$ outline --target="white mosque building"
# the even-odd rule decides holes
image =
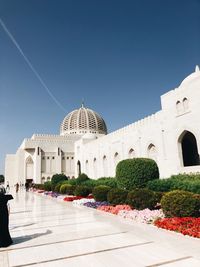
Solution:
[[[173,174],[184,173],[195,173],[200,172],[200,159],[199,155],[200,147],[200,71],[198,65],[194,72],[183,80],[179,87],[172,90],[161,96],[161,110],[154,114],[111,133],[107,134],[107,128],[103,119],[99,114],[83,105],[78,109],[71,112],[64,119],[61,125],[59,135],[34,134],[31,138],[25,138],[15,154],[7,155],[5,162],[5,178],[11,184],[33,180],[34,183],[42,183],[51,179],[52,175],[56,173],[63,173],[71,178],[77,177],[79,173],[85,173],[90,177],[95,179],[102,177],[114,176],[117,163],[121,160],[129,158],[140,157],[145,157],[154,159],[157,163],[159,168],[161,178],[168,177]]]

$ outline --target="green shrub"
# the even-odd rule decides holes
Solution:
[[[59,184],[56,184],[53,191],[57,193],[60,193],[60,188],[62,184],[61,183],[57,183]]]
[[[92,189],[96,186],[98,185],[97,180],[92,179],[88,179],[90,180],[87,180],[81,183],[81,185],[84,185],[90,187]]]
[[[74,195],[79,196],[86,197],[91,193],[91,189],[89,187],[81,185],[77,185],[79,186],[76,186],[76,188],[74,192]]]
[[[103,177],[101,178],[100,178],[97,180],[96,181],[98,185],[103,185],[108,186],[112,188],[117,188],[117,179],[113,177]]]
[[[133,159],[129,159],[123,160],[119,162],[116,168],[116,176],[119,189],[120,188],[126,189],[128,190],[136,188],[140,188],[145,187],[148,181],[154,180],[159,178],[159,172],[158,167],[155,161],[151,159],[145,158],[135,158]]]
[[[71,179],[67,181],[67,184],[73,185],[77,185],[77,181],[76,180],[78,179]]]
[[[158,201],[158,195],[157,195],[152,191],[148,189],[144,189],[142,188],[140,189],[136,189],[129,192],[127,198],[127,204],[128,204],[133,208],[140,210],[147,209],[145,208],[151,209],[151,210],[155,208]]]
[[[76,186],[68,184],[64,184],[62,185],[61,185],[60,189],[60,193],[63,194],[73,195],[74,193],[74,189],[75,191]]]
[[[44,188],[44,184],[34,184],[34,188],[37,189],[42,190],[46,190]]]
[[[154,180],[147,183],[147,188],[148,188],[154,191],[166,192],[174,190],[180,190],[187,191],[195,193],[200,194],[200,180],[198,177],[200,176],[181,175],[177,175],[175,176],[170,177],[172,178],[164,179]]]
[[[200,199],[197,198],[193,193],[180,190],[176,190],[169,192],[164,195],[161,200],[161,206],[165,215],[168,217],[196,217],[200,216],[200,211],[199,213],[200,205]]]
[[[108,192],[107,197],[108,202],[114,205],[123,204],[127,203],[126,202],[126,200],[128,192],[127,190],[117,188],[113,188],[115,189],[112,189]]]
[[[90,178],[87,178],[89,177],[85,174],[83,173],[82,172],[76,180],[77,185],[78,184],[82,184],[84,182],[88,180],[90,180]]]
[[[44,183],[44,190],[47,191],[51,191],[51,181],[48,181]]]
[[[146,186],[149,189],[154,191],[163,192],[167,192],[171,190],[172,185],[173,181],[172,183],[171,179],[158,179],[150,181],[149,181]]]
[[[107,195],[108,193],[111,189],[111,187],[103,185],[101,185],[94,187],[94,188],[92,192],[93,195],[95,200],[98,201],[107,201]]]
[[[59,183],[63,182],[64,181],[68,180],[68,178],[63,174],[56,174],[52,176],[51,182],[52,186],[52,190],[54,190],[56,185]]]

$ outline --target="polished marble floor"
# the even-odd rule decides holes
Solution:
[[[0,267],[97,267],[145,267],[161,266],[166,267],[200,267],[200,240],[160,229],[153,226],[129,222],[121,219],[116,216],[84,207],[75,207],[70,203],[64,202],[34,193],[21,191],[17,194],[13,194],[14,200],[10,201],[11,210],[10,219],[10,231],[14,244],[7,248],[0,248]]]

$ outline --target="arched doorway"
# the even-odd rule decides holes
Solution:
[[[188,131],[184,131],[179,138],[179,143],[181,144],[182,152],[183,166],[191,166],[200,165],[200,163],[198,151],[196,139],[194,135],[190,132]]]
[[[77,169],[78,177],[81,173],[81,163],[78,159],[77,165]]]

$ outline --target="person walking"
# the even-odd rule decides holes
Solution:
[[[9,227],[9,215],[7,202],[13,198],[11,194],[6,194],[6,191],[2,184],[1,186],[0,184],[0,247],[6,247],[12,244],[13,242],[10,235],[8,225]]]
[[[16,189],[16,193],[18,193],[19,189],[19,183],[18,183],[15,185]]]

